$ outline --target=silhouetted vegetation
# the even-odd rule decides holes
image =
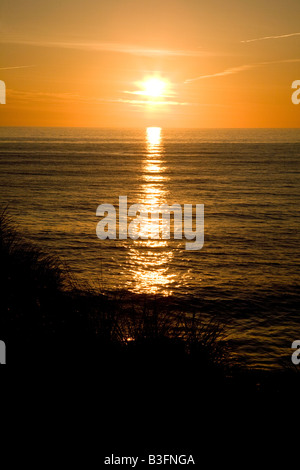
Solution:
[[[163,371],[178,369],[185,372],[200,385],[217,385],[228,390],[245,390],[253,392],[270,389],[277,392],[279,376],[252,371],[245,371],[234,365],[224,326],[215,320],[207,321],[198,314],[186,313],[173,308],[171,302],[148,295],[136,295],[118,292],[107,294],[96,293],[87,286],[82,286],[77,283],[56,258],[25,242],[15,229],[5,210],[0,216],[0,256],[1,260],[0,337],[7,345],[7,364],[48,364],[63,365],[70,364],[119,366],[146,370],[153,369]],[[294,380],[295,375],[286,371],[285,376]],[[280,375],[280,383],[284,383]]]

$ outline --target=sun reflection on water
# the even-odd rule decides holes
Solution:
[[[154,151],[156,147],[160,148],[161,144],[162,137],[161,132],[162,129],[159,127],[148,127],[146,130],[146,138],[148,146],[148,152],[151,153],[151,151]]]
[[[134,240],[129,249],[130,269],[134,283],[133,291],[141,293],[160,293],[164,295],[168,295],[172,294],[172,286],[174,286],[176,275],[171,273],[170,266],[174,256],[174,253],[170,246],[170,240],[154,239],[145,240]],[[154,206],[159,206],[167,203],[167,198],[168,192],[166,184],[168,178],[165,174],[167,168],[164,161],[164,152],[162,134],[162,129],[159,127],[148,127],[146,130],[146,154],[143,164],[143,172],[140,197],[140,202],[145,205],[147,211],[153,210]],[[153,223],[149,217],[145,225],[150,233],[153,228]]]

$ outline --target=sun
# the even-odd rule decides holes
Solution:
[[[159,76],[148,76],[142,81],[135,82],[135,85],[140,89],[131,91],[123,91],[125,93],[142,96],[147,98],[147,101],[145,101],[145,104],[153,105],[160,104],[164,104],[164,99],[174,94],[171,90],[172,87],[169,80],[160,78]]]
[[[155,98],[158,97],[163,97],[166,86],[166,82],[160,79],[156,78],[152,78],[144,81],[142,85],[143,85],[143,94],[146,96]]]

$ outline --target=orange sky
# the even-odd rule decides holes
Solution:
[[[291,104],[292,82],[300,78],[300,0],[294,0],[208,0],[153,0],[149,2],[142,0],[63,0],[33,0],[21,1],[1,0],[0,14],[1,48],[0,80],[5,81],[7,89],[6,105],[0,105],[0,125],[5,126],[69,126],[124,127],[158,126],[171,127],[300,127],[300,105]],[[160,80],[166,85],[162,96],[153,98],[142,94],[145,80],[153,78]]]

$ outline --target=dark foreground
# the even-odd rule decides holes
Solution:
[[[170,383],[185,382],[192,386],[194,391],[217,390],[231,393],[246,393],[253,396],[278,395],[299,388],[299,369],[287,368],[275,372],[244,369],[235,359],[236,355],[226,340],[226,330],[216,321],[203,321],[197,316],[177,311],[175,316],[171,301],[147,296],[130,295],[126,293],[97,294],[74,283],[71,277],[56,259],[25,243],[14,229],[5,212],[1,217],[0,232],[1,279],[2,292],[0,302],[0,339],[6,343],[7,364],[16,366],[45,367],[62,367],[66,369],[79,366],[97,366],[110,372],[121,373],[123,386],[143,377],[153,384],[162,380]],[[102,377],[105,383],[105,371]]]

